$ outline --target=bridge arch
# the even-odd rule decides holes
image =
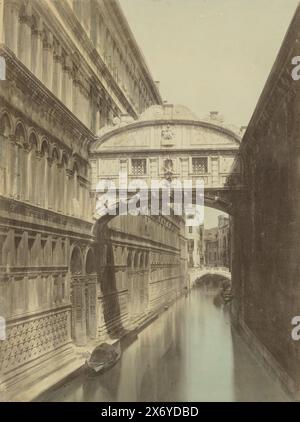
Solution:
[[[196,269],[190,272],[190,277],[191,285],[194,285],[197,280],[203,279],[208,276],[215,276],[221,279],[225,279],[231,282],[231,275],[230,271],[226,268],[210,268],[206,267],[201,269]]]
[[[122,258],[119,252],[120,244],[111,237],[112,220],[125,214],[120,213],[121,203],[127,206],[137,193],[129,191],[119,199],[119,173],[126,174],[128,184],[137,179],[144,181],[149,189],[153,179],[171,182],[180,180],[182,187],[187,180],[192,180],[194,196],[196,180],[201,179],[204,185],[204,206],[214,208],[229,214],[233,213],[232,201],[242,192],[242,169],[239,157],[240,138],[238,130],[226,127],[222,122],[200,120],[184,107],[165,105],[151,107],[135,121],[122,119],[114,126],[104,128],[99,134],[98,140],[91,146],[91,159],[92,193],[94,197],[93,232],[100,255],[112,256],[112,260],[107,259],[100,266],[99,278],[103,299],[101,304],[104,321],[111,333],[110,322],[112,318],[122,327],[123,321],[123,303],[116,293],[119,285],[126,286],[129,306],[127,316],[130,321],[135,321],[151,306],[157,306],[152,300],[154,289],[151,285],[158,277],[164,277],[162,268],[176,266],[174,278],[180,276],[183,281],[181,287],[190,285],[188,279],[180,265],[184,258],[170,254],[161,255],[147,246],[138,247],[130,242]],[[114,184],[116,195],[115,200],[98,208],[97,196],[104,192],[98,192],[98,182],[103,179]],[[177,217],[183,227],[184,214]],[[145,228],[146,237],[152,238],[152,233]],[[166,227],[171,231],[171,222],[166,222]],[[130,213],[128,213],[128,225],[132,220]],[[148,194],[148,207],[150,207],[150,198]]]
[[[238,128],[226,126],[221,119],[198,119],[190,110],[183,106],[166,104],[162,106],[152,106],[142,114],[138,120],[133,121],[125,117],[114,126],[104,128],[100,131],[98,139],[91,147],[92,192],[96,201],[98,182],[104,179],[114,184],[118,191],[120,173],[126,174],[128,184],[138,178],[150,188],[152,180],[178,182],[183,185],[186,181],[190,181],[194,187],[197,180],[201,180],[204,185],[204,205],[231,214],[233,209],[232,204],[243,189],[243,168],[239,150],[241,138]],[[112,204],[118,212],[119,205],[116,199],[116,204]],[[129,194],[124,200],[127,202],[131,199]],[[104,216],[100,214],[94,219],[100,219]]]

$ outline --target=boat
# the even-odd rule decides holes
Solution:
[[[92,369],[95,373],[100,373],[110,368],[120,359],[121,355],[121,351],[120,342],[116,342],[118,343],[112,345],[105,343],[103,343],[95,348],[88,359],[86,360],[86,364],[88,368]]]

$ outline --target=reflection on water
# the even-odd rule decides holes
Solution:
[[[45,401],[170,401],[280,401],[287,400],[286,396],[254,358],[239,336],[231,328],[229,314],[226,308],[213,306],[213,296],[204,292],[200,289],[194,289],[190,295],[179,300],[143,331],[139,334],[138,339],[124,351],[121,359],[112,369],[105,373],[92,378],[83,373],[42,398]]]

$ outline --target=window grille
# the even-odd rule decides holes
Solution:
[[[131,171],[132,175],[139,176],[145,175],[146,173],[146,159],[132,159],[131,162]]]
[[[194,157],[196,158],[192,158],[192,164],[193,174],[203,174],[208,172],[208,158],[206,157]]]

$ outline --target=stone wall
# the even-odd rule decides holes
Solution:
[[[0,342],[0,388],[10,392],[24,387],[29,378],[32,383],[69,363],[74,354],[75,345],[83,345],[98,338],[98,325],[104,319],[97,306],[98,288],[95,255],[97,248],[93,232],[93,203],[90,197],[90,176],[89,149],[101,127],[112,124],[120,115],[128,115],[133,119],[148,106],[162,102],[159,93],[117,2],[94,0],[71,1],[67,0],[0,0],[0,54],[6,65],[6,80],[0,82],[0,315],[6,321],[6,340]]]
[[[247,130],[242,141],[240,152],[244,166],[244,182],[247,187],[240,199],[235,198],[235,204],[233,214],[233,265],[232,278],[234,298],[234,315],[252,345],[272,368],[287,388],[299,397],[300,383],[300,344],[292,339],[292,318],[300,313],[300,291],[299,287],[300,271],[300,230],[299,159],[300,155],[299,142],[300,83],[292,79],[292,58],[299,55],[300,21],[300,9],[298,8]]]
[[[116,332],[134,328],[174,299],[183,293],[184,289],[188,284],[186,269],[186,240],[181,234],[184,224],[183,220],[167,217],[129,216],[116,216],[109,222],[107,226],[99,231],[99,291],[98,304],[103,320],[99,325],[98,330],[99,336],[112,335]]]

